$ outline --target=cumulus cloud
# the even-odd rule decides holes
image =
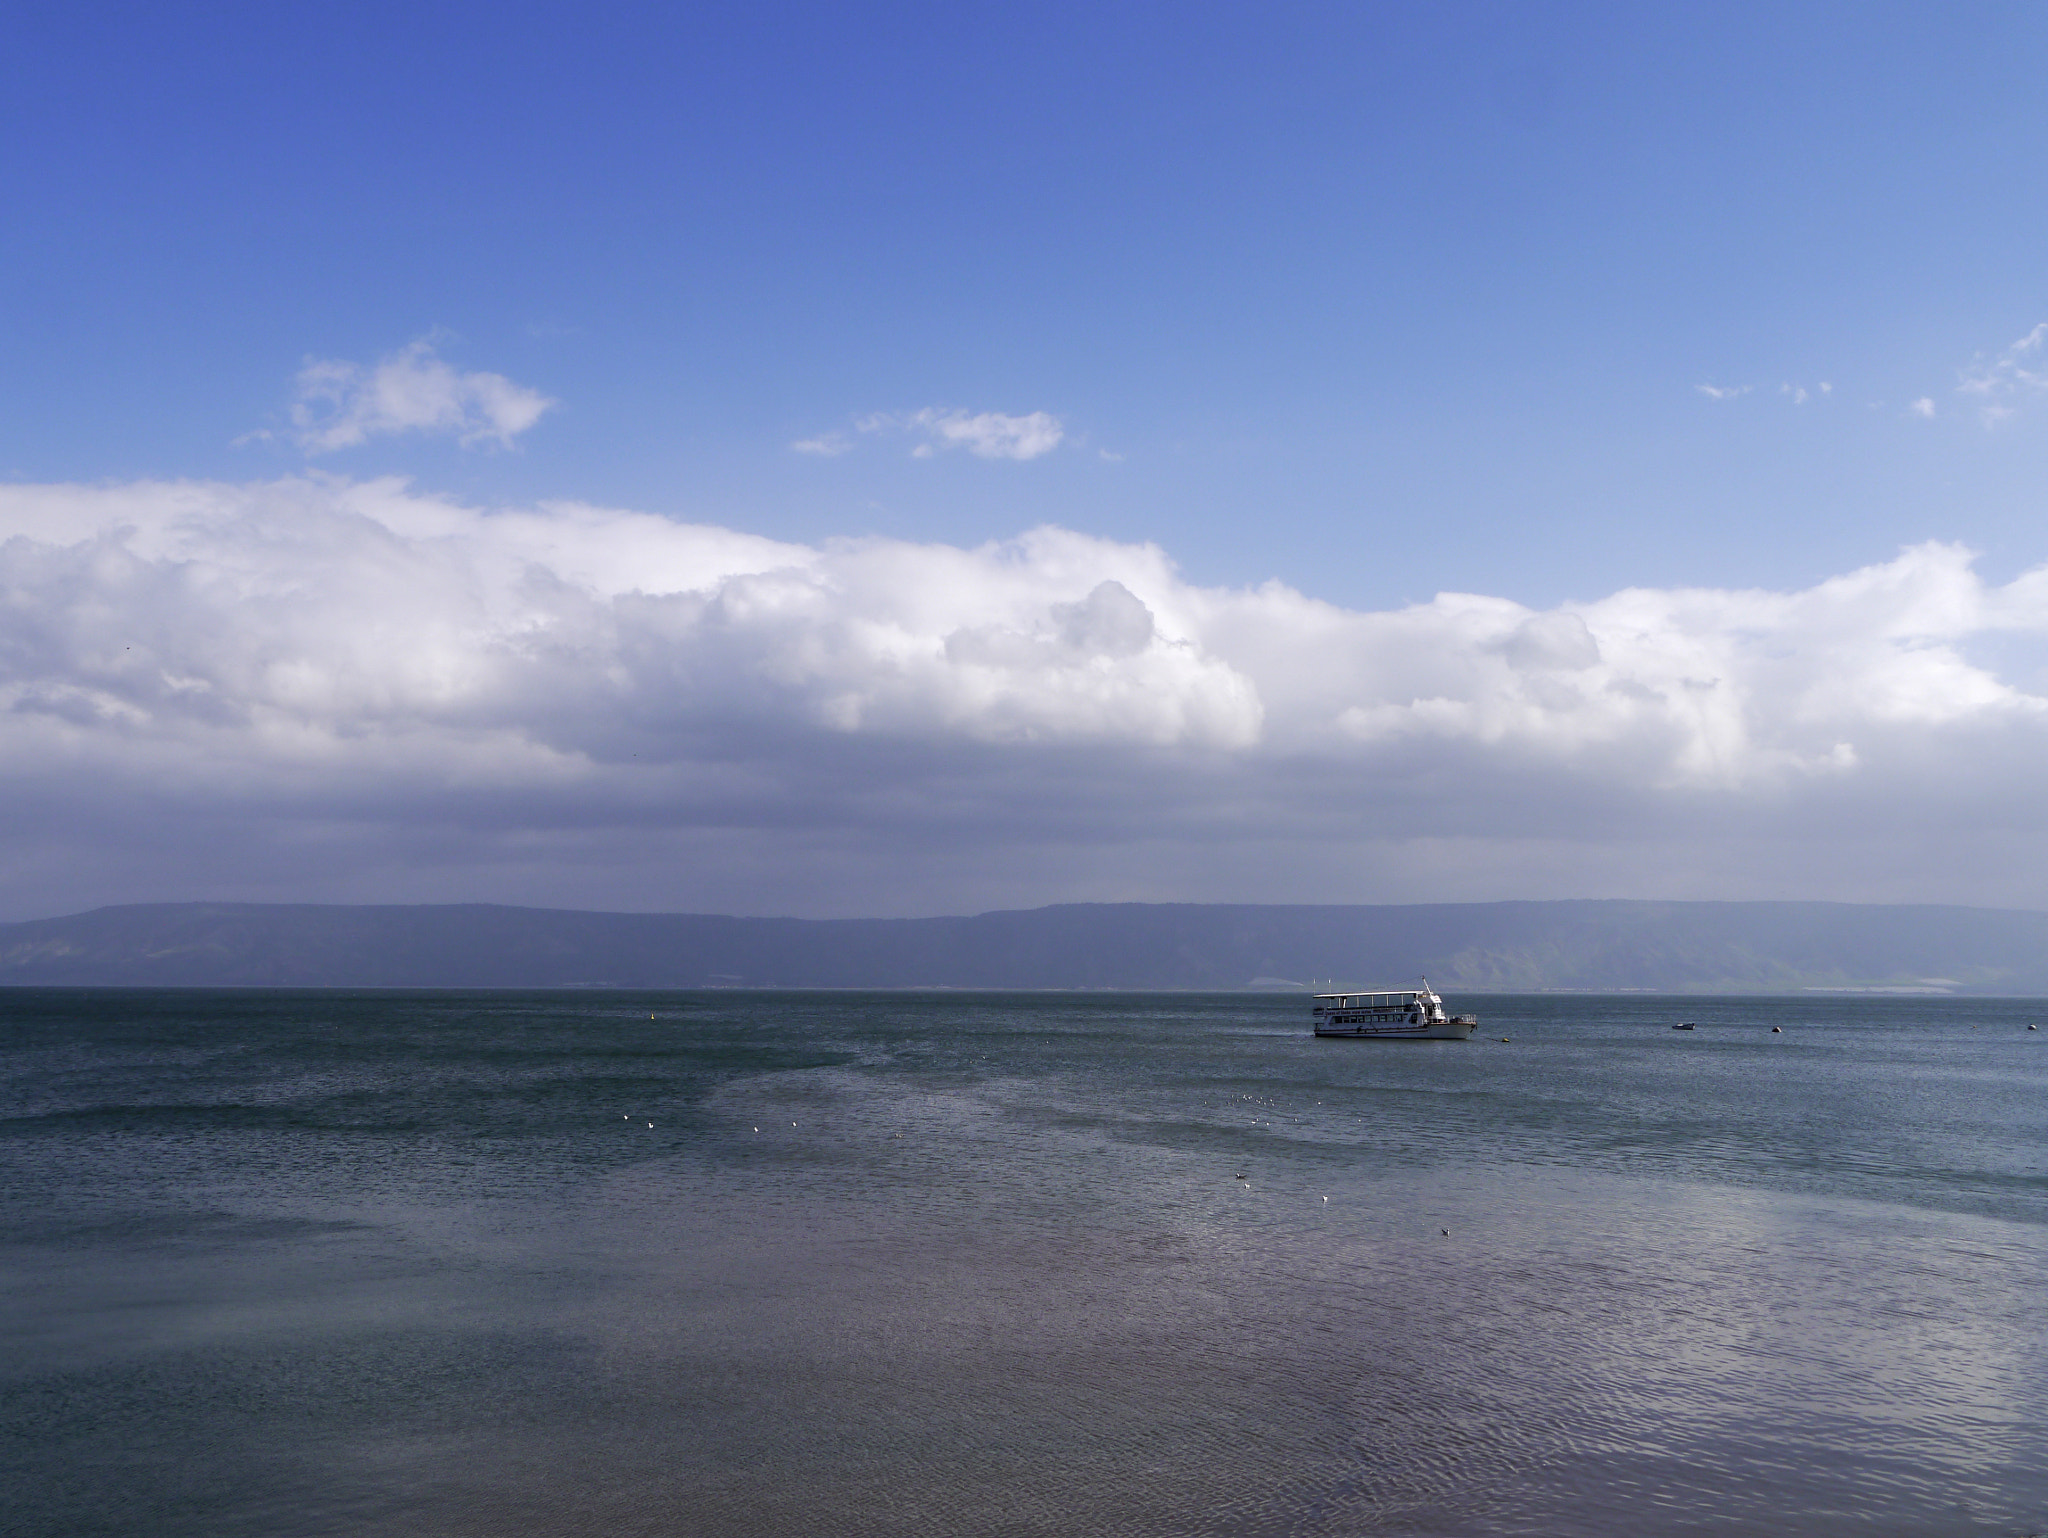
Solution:
[[[1472,895],[1909,895],[1980,901],[2042,896],[2038,767],[2048,742],[2048,568],[1991,585],[1962,548],[1932,543],[1801,590],[1638,589],[1540,611],[1497,596],[1449,593],[1392,611],[1348,610],[1276,584],[1222,589],[1187,583],[1164,551],[1048,528],[973,549],[872,539],[802,545],[582,503],[487,511],[380,481],[310,478],[255,485],[177,483],[0,488],[0,736],[14,864],[0,872],[0,903],[18,913],[133,896],[455,897],[813,912],[905,911],[1094,896],[1396,901]]]
[[[1019,415],[928,407],[917,411],[872,413],[855,420],[852,433],[836,429],[790,443],[791,451],[815,457],[836,457],[850,451],[857,443],[853,433],[907,435],[917,440],[910,453],[916,458],[929,458],[957,448],[983,459],[1028,461],[1052,452],[1065,440],[1065,430],[1060,418],[1042,411]],[[1121,457],[1104,453],[1106,460]]]
[[[309,453],[319,454],[360,445],[375,436],[415,433],[455,437],[465,448],[486,445],[507,448],[557,403],[496,373],[458,371],[438,356],[432,339],[421,339],[369,366],[341,360],[308,359],[295,379],[295,398],[290,411],[294,440]]]
[[[1714,400],[1726,400],[1736,398],[1748,393],[1754,388],[1750,384],[1734,387],[1722,387],[1707,383],[1701,383],[1695,386],[1698,392]]]
[[[1057,449],[1065,435],[1061,419],[1041,410],[1021,415],[928,407],[912,413],[876,413],[862,418],[855,424],[862,433],[902,432],[912,434],[921,440],[912,451],[916,457],[930,457],[945,450],[962,448],[979,458],[1029,461]]]
[[[972,413],[926,408],[908,419],[911,426],[924,430],[930,440],[917,451],[928,454],[935,447],[963,447],[978,457],[994,459],[1030,460],[1051,452],[1064,438],[1060,419],[1042,411],[1016,416],[993,412]]]

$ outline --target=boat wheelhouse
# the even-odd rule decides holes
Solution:
[[[1381,1039],[1470,1039],[1478,1023],[1475,1016],[1447,1014],[1439,995],[1430,989],[1425,979],[1418,989],[1346,992],[1315,995],[1313,1013],[1315,1036]]]

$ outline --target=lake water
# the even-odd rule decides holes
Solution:
[[[36,1535],[643,1535],[2034,1534],[2048,1531],[2048,1001],[1451,997],[1483,1018],[1471,1043],[1316,1041],[1302,999],[1273,996],[934,994],[384,994],[45,990],[0,993],[1,1530]]]

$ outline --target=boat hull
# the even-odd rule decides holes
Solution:
[[[1453,1018],[1448,1020],[1415,1024],[1399,1023],[1344,1023],[1338,1020],[1317,1020],[1314,1027],[1314,1034],[1319,1037],[1394,1040],[1466,1040],[1471,1038],[1477,1027],[1477,1020]]]

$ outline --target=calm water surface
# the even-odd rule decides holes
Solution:
[[[329,994],[46,991],[0,993],[0,1530],[43,1535],[634,1535],[2037,1534],[2048,1530],[2048,1028],[2042,1000],[1452,998],[1484,1019],[1472,1043],[1318,1042],[1294,997],[861,994]]]

